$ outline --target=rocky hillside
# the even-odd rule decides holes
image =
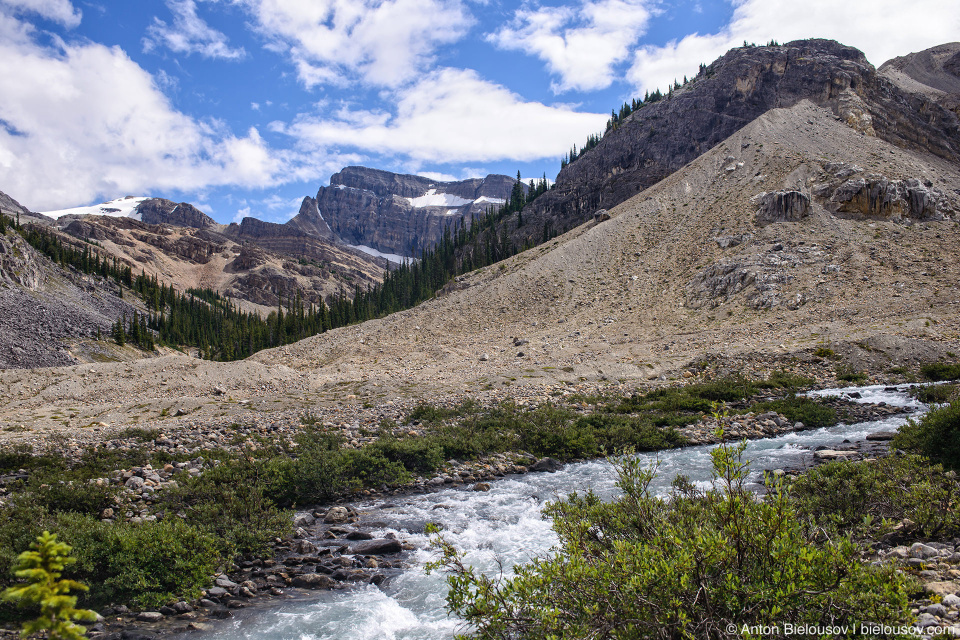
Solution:
[[[136,308],[117,296],[117,288],[99,278],[81,275],[54,264],[44,256],[39,254],[12,229],[7,227],[0,237],[0,368],[47,367],[74,364],[80,360],[93,359],[107,355],[102,351],[112,349],[109,345],[94,346],[92,340],[98,333],[109,334],[111,325],[125,313],[131,316]],[[0,193],[0,211],[13,220],[19,212],[23,224],[34,216],[6,194]],[[112,353],[111,358],[118,359],[125,357],[123,353]]]
[[[348,167],[330,177],[330,186],[320,188],[315,199],[305,198],[299,214],[287,224],[322,237],[329,233],[350,245],[363,245],[387,254],[415,256],[423,249],[438,243],[446,225],[483,213],[490,207],[497,208],[510,198],[516,180],[499,174],[456,182],[441,182],[419,176],[398,174],[364,167]]]
[[[960,116],[960,42],[946,44],[923,51],[892,59],[879,67],[879,73],[907,93],[918,93],[938,103]]]
[[[770,109],[789,107],[805,99],[828,110],[837,118],[864,136],[875,137],[905,148],[927,152],[955,162],[960,156],[960,124],[956,113],[925,95],[905,91],[885,74],[877,72],[859,50],[829,40],[803,40],[779,46],[748,46],[734,49],[701,70],[693,80],[658,101],[644,105],[606,134],[597,146],[564,168],[557,177],[556,187],[524,211],[525,230],[536,242],[539,228],[549,220],[555,229],[565,229],[583,222],[599,208],[611,208],[670,175]],[[931,68],[921,76],[943,88],[954,64],[952,57],[924,52],[907,63],[890,62],[891,68],[899,65],[918,76],[918,68]],[[947,51],[955,51],[955,45],[947,45]],[[941,62],[920,63],[931,58]]]

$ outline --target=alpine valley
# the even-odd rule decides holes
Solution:
[[[78,549],[106,528],[156,526],[193,527],[210,561],[164,585],[99,589],[100,634],[186,632],[240,634],[245,620],[301,597],[323,604],[385,593],[426,553],[425,517],[393,517],[411,494],[468,487],[494,496],[504,475],[554,469],[626,448],[639,451],[717,443],[717,425],[738,440],[786,436],[812,427],[880,422],[933,403],[906,400],[907,384],[960,379],[960,42],[871,65],[859,50],[829,39],[734,48],[667,92],[624,104],[605,131],[568,156],[556,178],[520,182],[501,174],[451,183],[351,165],[336,173],[283,225],[252,218],[222,226],[189,203],[137,196],[77,209],[34,213],[0,193],[0,370],[4,501],[56,484],[26,459],[56,454],[87,475],[62,476],[110,494],[85,512],[89,531],[72,542]],[[914,512],[877,510],[876,518],[840,531],[860,544],[855,567],[894,561],[915,580],[878,604],[877,619],[953,625],[960,613],[958,522],[926,527]],[[617,636],[615,619],[597,633],[573,613],[563,634],[542,618],[517,586],[513,623],[478,606],[450,605],[485,637],[658,637],[654,631]],[[570,525],[596,516],[595,527],[639,527],[645,518],[606,520],[586,498],[555,509],[561,557],[572,548],[606,549],[603,532]],[[204,331],[164,325],[182,304],[220,332],[236,331],[236,346],[216,348]],[[815,442],[843,459],[877,459],[886,449],[865,449],[825,433]],[[64,533],[77,513],[50,505],[38,519]],[[83,556],[84,579],[116,580],[113,568]],[[835,391],[833,399],[801,396],[806,390],[848,387],[855,382],[874,391]],[[778,469],[778,478],[831,458],[806,449],[796,469]],[[945,383],[938,402],[957,408],[956,387]],[[728,637],[704,621],[689,637]],[[816,549],[834,549],[824,535],[803,530]],[[460,499],[446,495],[434,508],[446,513]],[[884,390],[894,395],[872,403],[861,395]],[[953,497],[932,510],[955,514]],[[237,626],[206,626],[234,614]],[[710,483],[678,488],[687,497]]]

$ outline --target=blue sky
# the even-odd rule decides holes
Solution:
[[[0,189],[37,212],[89,204],[127,195],[151,195],[192,202],[223,223],[251,215],[282,223],[335,172],[350,163],[450,180],[497,173],[554,178],[564,151],[602,129],[612,107],[689,74],[745,40],[760,43],[810,37],[833,38],[862,49],[873,63],[956,39],[960,31],[960,4],[938,0],[850,0],[841,4],[835,0],[599,0],[520,2],[477,0],[0,0]]]

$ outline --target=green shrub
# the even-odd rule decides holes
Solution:
[[[616,461],[623,497],[606,504],[593,494],[572,495],[546,509],[561,540],[555,556],[515,568],[515,578],[490,577],[464,565],[458,551],[441,537],[434,539],[442,558],[430,567],[450,569],[448,609],[466,620],[480,639],[531,638],[720,638],[763,637],[743,632],[743,625],[887,623],[900,624],[910,620],[906,578],[891,567],[875,568],[861,563],[856,547],[844,536],[825,538],[801,522],[781,486],[772,485],[766,498],[759,498],[746,488],[747,467],[739,460],[742,450],[721,446],[714,450],[714,478],[722,489],[703,492],[680,480],[670,501],[652,497],[649,488],[654,473],[635,458]]]
[[[948,405],[930,411],[918,421],[910,420],[901,428],[892,442],[894,447],[918,453],[928,457],[933,461],[952,469],[960,469],[960,400],[955,400]]]
[[[954,364],[942,362],[924,364],[921,367],[921,374],[930,381],[938,381],[955,380],[960,379],[960,364]]]
[[[940,385],[927,385],[918,387],[912,391],[913,395],[920,401],[927,404],[935,403],[940,404],[948,402],[953,397],[957,395],[958,385],[942,384]]]
[[[440,443],[430,436],[398,438],[391,436],[382,436],[378,441],[367,447],[390,461],[402,464],[405,469],[413,473],[422,474],[432,473],[444,464],[444,451]]]
[[[815,381],[811,378],[783,371],[776,371],[769,376],[767,380],[756,383],[758,387],[763,388],[785,389],[794,391],[812,386]]]
[[[792,395],[781,399],[756,403],[750,407],[750,411],[758,413],[773,411],[781,414],[793,422],[801,422],[809,428],[818,428],[832,426],[838,424],[839,418],[835,409],[824,405],[808,397]]]
[[[820,346],[814,351],[814,355],[821,358],[835,359],[838,357],[835,351],[827,347]]]
[[[953,474],[944,473],[942,465],[933,465],[925,458],[914,455],[891,455],[876,460],[859,462],[839,461],[820,465],[799,476],[789,489],[800,514],[813,518],[819,526],[827,526],[844,533],[873,537],[888,532],[892,525],[906,518],[916,523],[917,527],[913,534],[930,538],[952,538],[960,533],[960,515],[951,507],[960,492],[960,486]]]
[[[855,370],[849,367],[838,367],[836,371],[836,376],[838,380],[855,384],[862,384],[868,381],[868,377],[866,373]]]
[[[47,511],[52,512],[62,511],[98,515],[106,508],[114,506],[117,493],[117,488],[111,485],[102,485],[81,481],[62,481],[37,479],[30,482],[29,495],[36,504],[45,507]]]
[[[286,481],[285,470],[273,461],[239,458],[223,462],[196,477],[183,480],[177,488],[168,489],[162,494],[161,503],[168,513],[184,513],[184,521],[216,540],[218,553],[231,560],[234,556],[260,556],[269,554],[274,539],[288,534],[291,529],[291,514],[277,507],[268,494],[272,483],[279,485]]]
[[[89,595],[91,603],[99,605],[115,602],[133,603],[143,607],[154,607],[180,599],[194,599],[200,596],[201,589],[207,585],[220,560],[213,536],[176,518],[138,524],[120,522],[106,523],[78,514],[61,514],[56,519],[55,528],[62,539],[72,545],[77,562],[71,570],[71,575],[88,583],[91,587]]]

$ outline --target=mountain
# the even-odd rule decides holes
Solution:
[[[810,362],[815,348],[826,344],[845,357],[836,367],[893,367],[913,359],[934,360],[959,351],[960,262],[948,259],[960,238],[960,166],[937,155],[868,136],[824,106],[803,99],[790,108],[771,109],[675,173],[610,210],[611,220],[581,225],[566,234],[496,265],[461,277],[448,293],[410,310],[254,355],[253,360],[270,365],[283,364],[329,382],[363,378],[365,388],[392,391],[414,384],[420,393],[469,387],[532,386],[600,379],[636,382],[689,367],[728,366],[751,354],[795,353],[796,362]]]
[[[292,299],[298,292],[307,303],[317,304],[344,293],[351,297],[356,286],[366,287],[379,281],[387,267],[387,261],[321,238],[311,236],[293,227],[246,218],[240,224],[220,225],[190,204],[155,198],[140,198],[124,215],[84,215],[75,209],[60,215],[53,228],[65,238],[94,244],[98,252],[118,259],[137,273],[144,272],[183,291],[190,288],[209,288],[234,299],[245,309],[266,313],[276,308],[281,298]],[[115,208],[108,203],[90,209]]]
[[[298,215],[287,224],[319,237],[335,236],[347,245],[362,246],[387,254],[415,257],[425,248],[431,247],[439,241],[446,226],[482,213],[491,207],[497,208],[509,199],[516,180],[506,176],[498,175],[453,182],[436,181],[419,176],[398,174],[380,170],[354,166],[345,168],[331,177],[329,186],[320,188],[315,199],[306,198]]]
[[[832,112],[834,116],[864,136],[875,137],[905,148],[928,152],[953,162],[960,158],[960,125],[957,114],[924,95],[906,92],[870,64],[859,50],[828,40],[803,40],[775,46],[747,46],[733,49],[708,66],[702,66],[697,76],[659,100],[647,102],[621,120],[595,146],[560,171],[554,188],[523,212],[525,228],[514,234],[520,244],[528,238],[538,242],[544,223],[563,231],[584,222],[599,208],[611,208],[675,172],[769,110],[790,107],[805,99]],[[950,57],[941,68],[953,69]]]
[[[602,165],[632,140],[638,156],[662,149],[655,164],[663,169],[681,162],[666,153],[675,147],[684,159],[695,136],[680,144],[684,131],[663,131],[663,145],[632,129],[652,125],[655,112],[675,123],[712,119],[718,127],[735,112],[761,111],[709,147],[640,192],[607,209],[609,219],[590,220],[519,255],[462,276],[428,302],[384,318],[338,329],[234,363],[210,363],[176,354],[138,368],[143,375],[129,376],[123,365],[99,364],[96,378],[77,380],[70,370],[33,372],[17,378],[1,374],[17,404],[0,409],[0,424],[13,424],[27,416],[43,426],[48,407],[109,401],[111,421],[132,420],[143,398],[190,403],[193,421],[219,415],[226,404],[215,399],[215,385],[227,385],[231,397],[302,412],[314,404],[364,402],[379,408],[406,396],[456,401],[473,396],[538,403],[598,382],[630,388],[653,378],[741,373],[763,375],[782,367],[828,378],[864,370],[889,377],[921,362],[955,358],[960,349],[960,263],[952,259],[960,238],[960,163],[953,152],[952,112],[918,94],[907,93],[871,69],[854,49],[818,42],[734,50],[721,60],[752,73],[723,75],[719,66],[669,97],[636,110],[564,171],[569,184],[572,169]],[[809,82],[776,65],[751,67],[750,60],[774,60],[792,50],[808,52],[792,61],[815,75]],[[713,86],[712,96],[730,96],[735,108],[688,97],[722,74],[731,86]],[[584,203],[618,184],[612,171],[582,185]],[[37,394],[34,389],[69,376],[70,395]],[[635,180],[654,170],[640,167]],[[760,102],[745,104],[741,92]],[[355,416],[345,407],[345,425]],[[867,108],[854,110],[856,96]]]
[[[886,62],[879,67],[878,72],[906,93],[918,93],[959,115],[960,115],[960,41],[942,45],[923,51],[896,58]]]

